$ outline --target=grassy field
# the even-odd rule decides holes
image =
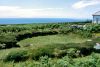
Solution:
[[[88,40],[88,38],[81,38],[80,36],[73,34],[57,34],[59,35],[54,35],[42,36],[34,37],[23,40],[22,40],[19,42],[18,43],[19,45],[23,47],[23,46],[28,45],[30,45],[34,47],[37,47],[45,45],[59,44],[63,44],[74,43],[82,43]]]

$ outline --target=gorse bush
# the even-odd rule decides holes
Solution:
[[[62,59],[58,60],[55,67],[70,67],[74,66],[74,62],[73,59],[67,56],[63,57]]]
[[[28,59],[29,56],[28,55],[26,50],[19,50],[21,51],[17,50],[16,51],[12,51],[9,53],[8,54],[7,56],[6,54],[4,61],[15,61],[13,62],[25,61],[27,59]]]
[[[53,56],[57,58],[60,58],[66,55],[67,53],[66,49],[61,49],[55,48],[53,52]]]
[[[100,32],[99,29],[100,31],[100,24],[91,24],[86,26],[86,30],[94,33],[99,32]]]
[[[53,49],[48,47],[41,47],[43,48],[33,49],[31,55],[32,53],[31,57],[32,55],[32,59],[36,60],[40,60],[38,59],[42,56],[46,56],[45,55],[49,57],[52,57],[53,56],[52,52],[53,54]]]
[[[0,49],[2,49],[6,48],[6,44],[0,44]]]
[[[47,56],[44,56],[40,57],[40,62],[43,64],[48,64],[49,60],[49,57]]]
[[[81,35],[81,37],[87,38],[91,38],[92,36],[91,32],[83,31],[78,32],[79,35]]]
[[[21,47],[15,43],[17,43],[16,36],[16,35],[9,33],[5,33],[1,35],[0,36],[0,42],[1,44],[5,44],[6,45],[2,48],[0,48],[1,49],[3,49],[15,47]]]
[[[75,57],[77,57],[76,53],[77,55],[77,49],[73,48],[69,48],[68,50],[67,48],[67,53],[69,57],[77,58]]]

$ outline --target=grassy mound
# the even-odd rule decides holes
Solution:
[[[89,39],[83,38],[80,37],[80,36],[73,34],[65,35],[67,34],[62,35],[64,34],[58,34],[60,35],[55,35],[41,36],[35,37],[26,39],[19,42],[18,43],[19,45],[23,47],[27,45],[29,45],[36,48],[37,47],[39,47],[45,45],[49,45],[52,44],[50,45],[57,44],[62,44],[75,43],[82,43],[88,40]]]

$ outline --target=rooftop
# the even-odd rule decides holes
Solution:
[[[100,15],[100,11],[97,12],[92,15]]]

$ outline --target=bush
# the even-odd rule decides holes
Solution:
[[[48,56],[43,56],[41,57],[40,58],[40,62],[43,64],[48,64],[49,58]]]
[[[15,34],[9,33],[5,33],[1,35],[0,36],[0,43],[2,44],[1,48],[2,47],[1,49],[3,49],[15,47],[21,47],[15,43],[17,43],[16,36]],[[3,44],[4,44],[4,45],[3,46]]]
[[[77,49],[73,48],[69,48],[71,49],[67,49],[67,53],[69,57],[76,58],[77,56],[76,55]]]
[[[33,60],[40,60],[38,59],[42,56],[45,56],[52,57],[53,55],[52,56],[53,50],[54,49],[46,47],[42,47],[40,48],[35,49],[31,50],[34,52],[30,53],[33,55],[31,55]]]
[[[0,49],[2,49],[6,48],[6,44],[0,44]]]
[[[56,64],[55,63],[55,67],[73,67],[74,65],[73,66],[74,62],[71,58],[70,58],[67,56],[63,57],[62,59],[58,60]]]
[[[93,33],[100,33],[99,29],[100,31],[100,24],[89,24],[88,26],[87,24],[85,30],[90,32]]]
[[[32,59],[36,60],[40,60],[38,59],[42,56],[47,56],[52,58],[57,57],[55,58],[60,58],[66,55],[67,53],[64,47],[65,46],[62,46],[58,44],[58,46],[54,44],[55,45],[47,45],[40,47],[36,49],[30,50],[31,52],[30,51]],[[64,48],[64,49],[63,50],[63,48]]]
[[[27,51],[23,50],[18,51],[20,50],[16,51],[12,51],[9,53],[8,54],[5,58],[4,61],[12,61],[16,62],[23,61],[29,58],[28,57]]]

